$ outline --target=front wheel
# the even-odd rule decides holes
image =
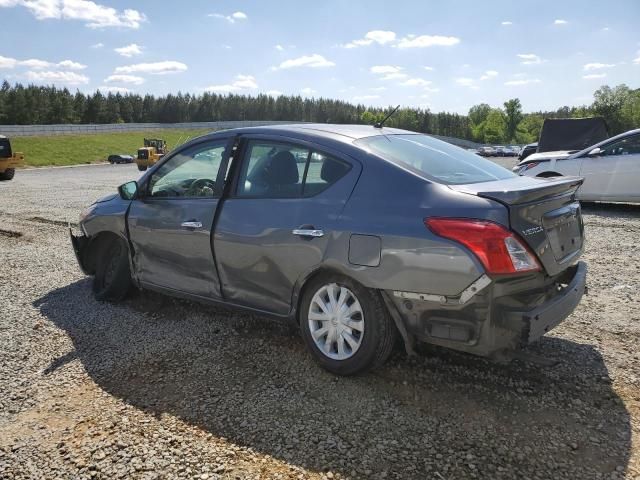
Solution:
[[[339,375],[354,375],[382,365],[390,355],[396,339],[396,329],[378,292],[366,288],[349,278],[336,275],[327,275],[313,280],[305,289],[299,313],[301,332],[306,344],[316,361],[326,370]]]
[[[0,173],[0,180],[11,180],[14,178],[15,172],[15,168],[8,168],[2,173]]]
[[[131,276],[130,272],[127,246],[122,239],[118,238],[112,241],[102,248],[98,258],[93,285],[94,294],[97,300],[118,301],[123,299],[127,294],[131,287]]]

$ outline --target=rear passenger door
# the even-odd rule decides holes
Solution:
[[[244,140],[240,162],[236,167],[236,183],[220,212],[214,235],[214,249],[224,298],[233,303],[283,315],[290,311],[293,288],[298,279],[323,261],[328,242],[338,231],[338,218],[355,185],[361,169],[359,163],[340,154],[312,144],[287,138],[254,135]]]

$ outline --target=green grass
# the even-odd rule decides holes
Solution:
[[[135,157],[138,148],[143,146],[143,138],[164,138],[170,150],[189,137],[191,138],[208,132],[211,130],[184,130],[168,129],[162,130],[113,133],[27,137],[17,137],[11,138],[13,152],[21,152],[25,154],[25,166],[33,166],[37,167],[55,165],[60,166],[105,162],[109,154],[130,154]]]

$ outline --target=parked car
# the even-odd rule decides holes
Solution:
[[[113,155],[109,155],[108,159],[109,163],[114,164],[129,163],[133,163],[135,158],[131,155],[121,154],[115,154]]]
[[[518,157],[520,151],[520,147],[516,145],[511,145],[506,147],[505,152],[506,156]]]
[[[521,161],[525,159],[529,156],[536,152],[537,152],[538,143],[534,142],[526,145],[521,149],[517,158]]]
[[[640,202],[640,129],[635,129],[605,140],[582,150],[562,158],[537,158],[532,156],[517,165],[513,170],[520,175],[536,177],[556,177],[568,175],[578,175],[584,178],[584,183],[578,191],[578,199],[588,201]]]
[[[494,156],[496,155],[496,151],[493,147],[489,146],[484,146],[479,148],[478,147],[478,152],[477,154],[484,157],[489,157]]]
[[[493,147],[495,151],[495,153],[494,155],[498,157],[502,157],[506,156],[506,147],[501,145],[500,145]]]
[[[139,179],[119,186],[119,192],[98,200],[80,215],[80,234],[69,233],[81,270],[94,277],[93,290],[98,300],[120,300],[134,286],[194,300],[237,307],[294,322],[316,362],[331,372],[348,376],[382,364],[387,359],[399,334],[409,352],[417,340],[485,356],[519,348],[536,340],[568,316],[582,298],[587,266],[578,260],[583,250],[583,224],[575,193],[581,182],[580,178],[543,179],[520,177],[494,163],[428,136],[402,130],[361,125],[300,125],[244,128],[205,135],[175,149]]]

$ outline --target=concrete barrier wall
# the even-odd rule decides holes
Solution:
[[[62,135],[109,133],[131,131],[143,131],[165,129],[209,129],[214,130],[269,125],[287,124],[303,122],[277,121],[221,121],[219,122],[198,122],[176,123],[144,123],[110,124],[66,124],[44,125],[0,125],[0,134],[9,137]],[[480,144],[467,140],[437,135],[431,136],[464,148],[479,148]]]

